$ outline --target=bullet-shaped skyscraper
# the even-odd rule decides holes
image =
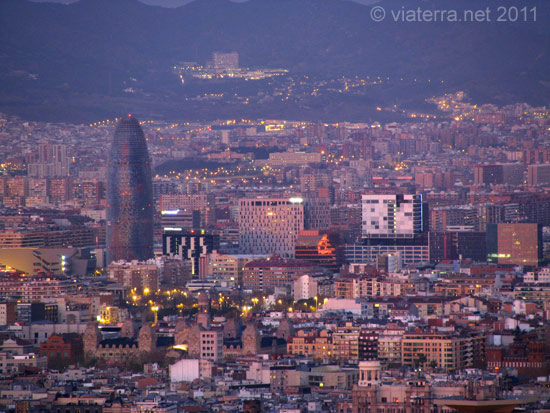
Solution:
[[[108,161],[107,178],[107,263],[119,260],[145,260],[153,257],[153,199],[151,165],[145,137],[138,121],[135,117],[128,115],[120,120],[116,128]]]

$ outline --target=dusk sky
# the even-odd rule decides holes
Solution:
[[[165,7],[177,7],[199,0],[138,0],[144,3],[149,5],[153,5]],[[68,4],[75,2],[79,0],[30,0],[37,2],[42,2],[61,3]],[[342,0],[345,1],[354,1],[361,4],[366,4],[366,5],[375,3],[380,0]],[[249,1],[254,1],[252,0],[228,0],[238,3]]]

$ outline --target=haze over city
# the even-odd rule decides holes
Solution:
[[[550,402],[550,4],[545,0],[380,0],[47,0],[3,0],[0,9],[0,412],[57,413],[309,412],[392,413],[549,411]]]

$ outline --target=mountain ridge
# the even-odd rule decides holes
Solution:
[[[550,82],[549,28],[550,2],[515,0],[507,5],[536,4],[538,22],[506,23],[418,23],[392,22],[389,15],[381,24],[370,20],[370,6],[339,0],[254,0],[238,4],[227,0],[199,0],[174,9],[146,5],[135,0],[84,0],[68,5],[5,0],[0,4],[1,68],[0,85],[7,89],[0,93],[0,110],[14,95],[25,100],[26,96],[46,100],[49,93],[75,94],[92,93],[107,97],[120,93],[129,78],[146,79],[153,74],[164,73],[164,82],[169,84],[169,68],[178,61],[206,62],[214,51],[238,51],[243,66],[285,68],[296,74],[310,74],[327,78],[370,74],[392,77],[406,76],[445,81],[452,90],[464,90],[485,100],[504,103],[525,100],[538,105],[549,103],[550,88],[544,85]],[[389,11],[405,6],[409,9],[420,7],[495,8],[500,4],[494,1],[413,0],[409,1],[384,0],[376,4]],[[37,74],[37,80],[15,79],[13,73]],[[151,93],[155,93],[156,82],[142,85]]]

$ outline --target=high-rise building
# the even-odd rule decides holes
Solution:
[[[407,194],[371,195],[362,195],[361,225],[363,241],[362,245],[357,244],[345,246],[345,258],[346,262],[363,263],[376,263],[380,255],[397,252],[401,253],[401,257],[404,265],[429,262],[429,246],[427,232],[429,222],[427,204],[422,202],[422,195]]]
[[[161,226],[164,231],[170,230],[192,229],[204,227],[204,220],[201,220],[201,210],[187,210],[178,209],[174,210],[161,210]]]
[[[494,164],[490,165],[483,165],[475,166],[474,171],[474,184],[477,185],[505,184],[512,185],[521,185],[524,181],[523,177],[525,169],[525,166],[521,164]]]
[[[528,165],[528,185],[531,186],[546,185],[550,185],[550,164],[542,164],[536,165]]]
[[[215,202],[213,197],[209,197],[204,193],[199,194],[164,194],[160,195],[160,206],[162,218],[162,227],[171,226],[180,227],[180,224],[168,225],[171,222],[184,221],[183,228],[201,228],[206,226],[214,221],[214,215],[215,209],[212,207]]]
[[[212,57],[211,68],[220,71],[239,69],[239,54],[236,52],[225,53],[221,52],[213,52]]]
[[[312,262],[316,265],[327,268],[336,272],[339,268],[341,264],[340,254],[338,254],[331,236],[326,233],[321,233],[315,230],[305,230],[299,232],[296,242],[295,253],[295,258],[301,260]]]
[[[438,263],[445,260],[455,260],[459,258],[466,259],[470,259],[474,261],[486,261],[487,257],[486,246],[486,232],[462,230],[453,230],[444,232],[429,232],[429,238],[430,260],[433,263]]]
[[[478,211],[474,205],[458,205],[454,206],[445,206],[430,208],[430,231],[447,231],[449,226],[468,226],[477,227],[479,223]]]
[[[219,234],[206,233],[204,229],[198,230],[193,229],[187,230],[182,229],[184,228],[166,227],[163,230],[163,255],[178,257],[182,259],[191,261],[192,278],[196,278],[200,276],[200,278],[205,278],[207,274],[200,274],[200,261],[201,257],[206,257],[207,254],[219,249]]]
[[[137,119],[129,115],[120,120],[116,128],[108,162],[107,191],[107,263],[119,260],[146,260],[153,257],[153,201],[151,167],[145,136]]]
[[[15,176],[7,178],[7,194],[11,196],[24,197],[28,196],[29,189],[28,182],[28,178],[23,176]]]
[[[304,197],[304,228],[311,230],[326,230],[330,225],[330,207],[331,205],[329,197],[315,196],[317,195],[309,196]]]
[[[93,179],[95,180],[83,181],[81,184],[81,191],[80,198],[83,205],[93,207],[100,204],[102,199],[105,199],[105,183],[104,181]]]
[[[202,193],[203,194],[164,194],[160,195],[160,209],[164,211],[165,210],[175,210],[179,209],[192,210],[204,210],[208,205],[208,199],[206,194]]]
[[[295,246],[298,233],[304,229],[304,207],[302,198],[276,199],[260,198],[256,199],[240,199],[239,204],[239,217],[240,247],[243,254],[274,254],[286,258],[293,258],[295,254]]]
[[[57,178],[51,178],[49,186],[49,193],[50,201],[56,205],[65,203],[71,199],[72,179],[69,177],[61,177]]]
[[[539,224],[533,223],[516,223],[512,224],[489,224],[487,227],[487,261],[502,264],[507,264],[533,266],[538,266],[542,258],[542,228]]]
[[[425,230],[425,224],[427,220],[423,213],[422,195],[407,195],[393,194],[391,195],[362,195],[362,234],[364,238],[413,238]]]
[[[35,158],[32,162],[28,164],[28,176],[41,178],[52,177],[69,176],[69,157],[67,153],[67,148],[65,145],[53,144],[42,144],[38,146],[37,154],[35,152]]]

